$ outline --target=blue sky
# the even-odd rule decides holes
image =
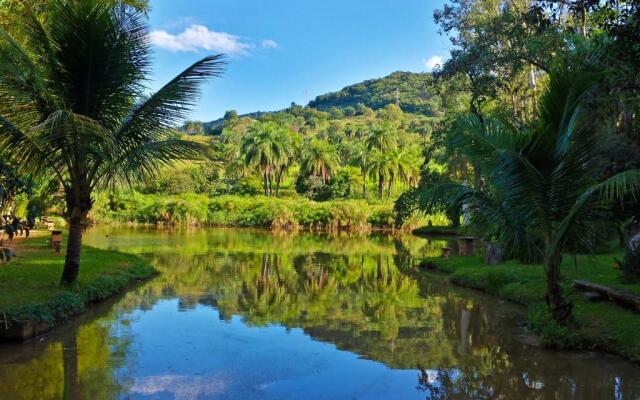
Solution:
[[[229,54],[225,76],[206,85],[199,105],[193,113],[193,119],[208,121],[222,116],[226,110],[235,109],[240,113],[275,110],[286,107],[292,102],[303,104],[317,96],[363,80],[384,76],[394,71],[426,71],[440,57],[446,58],[450,47],[446,38],[439,36],[432,18],[433,10],[442,5],[443,0],[152,0],[150,19],[155,58],[152,86],[159,87],[190,64],[208,54],[223,52]]]

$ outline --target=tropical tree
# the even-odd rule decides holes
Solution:
[[[353,161],[360,170],[360,174],[362,179],[362,186],[363,198],[366,198],[367,190],[366,190],[368,170],[369,166],[370,151],[364,143],[360,142],[356,144],[354,152],[354,159]]]
[[[250,127],[248,133],[242,142],[241,149],[241,153],[245,163],[249,167],[257,169],[262,176],[264,192],[265,196],[271,196],[273,192],[272,184],[276,173],[277,166],[283,163],[287,156],[286,142],[284,141],[285,135],[282,134],[282,127],[275,123],[271,122],[254,122]]]
[[[275,195],[279,196],[280,189],[283,179],[285,179],[292,165],[296,162],[300,149],[300,136],[288,129],[283,127],[277,131],[278,140],[281,144],[283,150],[280,157],[275,162],[275,174],[276,186]]]
[[[184,124],[183,128],[185,132],[189,135],[203,135],[205,132],[204,126],[202,122],[198,121],[188,121]]]
[[[314,138],[306,145],[302,151],[302,169],[307,173],[321,178],[324,184],[328,183],[332,176],[337,170],[340,164],[339,157],[336,148],[327,141]]]
[[[560,265],[564,252],[572,250],[578,245],[589,249],[602,231],[602,226],[611,220],[614,200],[621,200],[626,195],[640,193],[640,170],[630,170],[602,179],[593,170],[600,158],[604,134],[598,129],[594,129],[586,110],[598,93],[598,89],[605,76],[594,65],[596,57],[591,54],[559,61],[550,69],[549,82],[538,103],[537,124],[530,131],[521,131],[502,121],[479,120],[477,116],[466,117],[456,138],[458,148],[472,160],[481,165],[490,188],[483,192],[463,186],[453,187],[449,185],[449,202],[459,202],[461,197],[485,214],[484,220],[495,218],[494,228],[498,238],[522,238],[537,249],[543,260],[546,282],[546,300],[550,313],[557,321],[566,322],[572,319],[572,305],[563,295],[560,283]]]
[[[384,196],[385,183],[391,180],[391,178],[394,172],[394,165],[391,153],[387,152],[386,153],[374,148],[370,152],[367,170],[372,179],[377,179],[378,187],[378,196],[381,200]]]
[[[182,121],[197,95],[200,85],[208,78],[220,75],[222,66],[221,55],[207,57],[195,63],[154,94],[148,95],[144,86],[151,59],[146,18],[139,10],[105,0],[51,0],[46,12],[39,17],[29,12],[14,17],[21,41],[0,30],[0,148],[25,170],[56,178],[64,188],[69,235],[64,268],[61,281],[66,284],[74,283],[79,273],[82,235],[87,223],[87,216],[93,205],[93,191],[115,181],[128,183],[156,174],[161,166],[169,164],[174,160],[198,157],[201,151],[200,145],[168,137],[167,130]]]
[[[376,149],[382,152],[396,149],[398,144],[398,135],[396,130],[388,123],[381,124],[372,124],[365,140],[365,143],[368,149]]]

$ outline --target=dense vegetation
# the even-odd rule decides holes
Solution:
[[[185,107],[192,104],[202,77],[219,73],[218,59],[209,57],[186,71],[154,96],[144,98],[139,86],[146,73],[148,48],[138,33],[145,32],[144,9],[134,2],[42,0],[32,11],[21,2],[6,1],[3,12],[20,23],[6,25],[0,49],[0,140],[3,152],[7,207],[34,210],[56,196],[67,206],[59,209],[70,223],[72,240],[64,282],[76,279],[81,233],[90,216],[94,221],[286,227],[362,228],[413,225],[419,215],[445,215],[454,227],[464,221],[467,230],[483,239],[489,252],[506,259],[544,265],[547,303],[551,317],[564,324],[572,323],[573,311],[561,284],[561,261],[569,254],[592,251],[598,245],[617,237],[623,250],[620,279],[640,281],[640,237],[631,217],[640,212],[637,197],[640,187],[640,137],[638,92],[640,88],[640,5],[633,1],[450,0],[433,15],[443,34],[450,38],[454,48],[444,67],[432,74],[395,73],[385,78],[366,81],[317,98],[306,107],[293,104],[285,110],[241,116],[230,110],[219,123],[183,122]],[[70,26],[106,33],[96,43],[76,40],[83,31]],[[67,23],[95,5],[95,21]],[[95,80],[89,102],[78,100],[87,78]],[[102,54],[103,58],[88,70],[82,54]],[[165,167],[176,158],[189,159],[177,166]],[[108,36],[121,38],[123,42],[103,40]],[[87,46],[95,46],[102,51],[87,52]]]
[[[505,2],[488,0],[466,1],[452,0],[435,13],[435,20],[451,39],[455,49],[439,73],[440,79],[461,79],[469,97],[467,113],[448,116],[426,151],[432,160],[441,160],[447,167],[439,170],[424,169],[418,189],[407,193],[396,203],[400,218],[414,209],[445,211],[455,223],[462,214],[470,229],[488,244],[487,252],[503,257],[544,264],[546,286],[545,298],[552,317],[563,324],[573,321],[572,303],[567,300],[560,284],[562,259],[567,253],[592,252],[599,243],[618,237],[627,254],[620,264],[624,272],[620,277],[629,280],[638,279],[638,226],[629,218],[639,211],[637,196],[640,191],[638,105],[639,47],[637,37],[640,20],[640,8],[636,2],[530,1]]]
[[[82,235],[88,223],[87,216],[92,207],[94,191],[118,182],[130,182],[153,176],[160,166],[166,166],[176,159],[192,159],[201,153],[200,145],[170,136],[169,128],[183,119],[198,93],[199,86],[205,79],[221,74],[221,56],[209,56],[195,63],[154,94],[149,95],[145,87],[151,56],[147,38],[148,30],[146,18],[140,8],[105,0],[90,0],[76,1],[52,0],[45,3],[39,11],[26,4],[24,11],[13,14],[12,32],[3,34],[0,39],[0,151],[24,174],[30,173],[53,180],[64,194],[65,217],[69,224],[69,240],[61,282],[67,284],[75,283],[79,272]]]
[[[383,108],[389,104],[397,104],[404,112],[421,114],[429,116],[443,116],[446,111],[464,106],[463,100],[455,90],[455,82],[446,82],[438,81],[429,73],[396,72],[384,78],[368,80],[360,83],[348,86],[339,91],[317,96],[308,106],[324,111],[329,111],[334,107],[338,108],[348,114],[364,107],[375,109]]]

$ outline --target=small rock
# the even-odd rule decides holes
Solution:
[[[540,347],[541,345],[541,340],[539,336],[529,333],[523,333],[515,336],[517,341],[526,345],[536,347]]]
[[[603,299],[603,297],[600,293],[589,291],[591,292],[585,292],[584,295],[585,300],[590,301],[598,301]]]

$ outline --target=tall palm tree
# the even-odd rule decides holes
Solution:
[[[31,12],[15,17],[20,41],[0,30],[0,149],[11,156],[24,169],[57,179],[64,189],[66,197],[66,218],[69,224],[69,235],[64,268],[61,280],[64,284],[74,283],[79,272],[82,235],[87,223],[87,216],[93,205],[92,195],[95,189],[106,186],[112,181],[130,182],[148,177],[174,160],[198,157],[203,146],[169,137],[167,131],[184,119],[204,80],[221,74],[221,56],[211,56],[195,63],[154,94],[149,95],[144,87],[151,60],[146,19],[141,11],[106,0],[50,0],[46,13],[38,17]]]
[[[264,196],[271,196],[273,192],[272,185],[278,163],[282,162],[286,156],[286,144],[283,140],[282,129],[279,125],[272,122],[260,123],[262,122],[256,122],[250,126],[249,131],[242,143],[241,147],[241,151],[245,164],[250,167],[258,169],[263,179]]]
[[[366,198],[367,192],[366,188],[367,182],[367,178],[369,165],[370,151],[363,142],[358,142],[355,147],[353,163],[360,168],[360,172],[362,180],[362,186],[363,198]]]
[[[378,196],[381,200],[384,196],[385,183],[391,182],[392,175],[394,174],[394,164],[392,154],[388,152],[383,152],[375,148],[370,151],[368,163],[368,170],[369,174],[373,179],[377,179],[378,185]]]
[[[282,182],[287,176],[290,168],[296,161],[300,147],[300,136],[287,128],[281,127],[277,132],[278,140],[282,146],[283,150],[279,158],[275,162],[275,172],[276,188],[275,193],[276,197],[279,195]]]
[[[373,124],[370,128],[365,141],[367,148],[372,149],[376,149],[382,152],[393,150],[397,148],[398,144],[398,135],[396,130],[388,123],[381,124]]]
[[[302,169],[309,174],[321,177],[324,183],[328,183],[332,176],[337,170],[339,166],[339,157],[336,148],[326,141],[313,138],[304,148],[302,152]]]
[[[602,223],[610,219],[614,201],[632,193],[636,195],[640,192],[640,170],[629,170],[600,181],[593,169],[601,154],[603,134],[593,127],[586,112],[588,101],[596,96],[603,74],[594,68],[594,59],[591,55],[586,57],[559,61],[549,73],[549,81],[538,103],[538,124],[530,131],[521,132],[503,121],[486,119],[482,121],[476,116],[467,116],[461,121],[459,134],[455,135],[458,149],[480,166],[490,187],[490,191],[480,191],[460,186],[450,191],[450,201],[456,202],[463,198],[477,205],[476,211],[484,214],[483,219],[495,218],[494,228],[501,239],[514,241],[522,237],[531,245],[537,246],[543,260],[546,282],[546,300],[550,313],[557,321],[566,322],[572,318],[572,305],[564,296],[560,283],[560,266],[563,253],[576,243],[590,249]]]

